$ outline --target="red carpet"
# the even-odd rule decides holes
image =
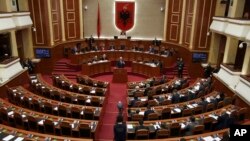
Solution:
[[[108,140],[113,140],[113,127],[117,117],[118,113],[117,105],[118,101],[121,101],[123,104],[125,109],[127,108],[127,103],[126,99],[127,99],[126,87],[126,83],[112,83],[112,74],[108,75],[104,75],[96,77],[94,78],[96,79],[104,81],[109,81],[110,83],[110,93],[108,99],[108,101],[106,105],[104,105],[106,110],[104,113],[105,113],[102,119],[103,125],[100,130],[98,134],[97,132],[97,140],[101,141]],[[132,75],[128,75],[128,81],[140,81],[146,79],[144,78]],[[123,113],[125,121],[127,119],[126,116],[127,115],[126,110],[124,110],[124,113]]]

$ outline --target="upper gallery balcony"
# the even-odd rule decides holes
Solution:
[[[213,17],[213,20],[211,25],[210,28],[211,31],[214,32],[225,35],[226,36],[232,36],[240,40],[243,40],[250,41],[250,20],[236,18],[218,17]]]
[[[30,12],[0,12],[0,33],[3,32],[5,32],[9,30],[16,29],[21,29],[26,28],[32,26],[32,21],[30,17]]]

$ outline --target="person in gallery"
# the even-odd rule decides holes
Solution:
[[[124,68],[125,67],[125,63],[122,57],[120,57],[116,64],[117,68]]]

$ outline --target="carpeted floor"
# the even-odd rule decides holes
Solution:
[[[103,106],[106,106],[106,110],[104,115],[102,119],[103,125],[101,128],[99,133],[97,133],[98,140],[101,141],[113,140],[113,127],[115,123],[118,112],[117,105],[118,101],[121,101],[123,104],[125,109],[127,108],[127,102],[126,83],[112,83],[112,74],[108,75],[104,75],[96,77],[94,78],[96,79],[110,82],[110,93],[109,95],[107,104]],[[145,79],[145,78],[133,75],[128,75],[128,81],[140,81]],[[123,111],[124,119],[128,118],[125,116],[127,115],[126,110]]]

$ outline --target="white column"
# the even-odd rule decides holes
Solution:
[[[185,14],[186,4],[186,0],[183,0],[182,14],[181,23],[180,36],[179,44],[182,44],[183,37],[183,33],[184,31],[183,32],[184,28],[184,24]]]
[[[235,60],[237,52],[238,44],[238,40],[234,38],[227,36],[227,39],[225,49],[223,61],[223,63],[227,63],[234,64],[235,62]]]
[[[166,37],[167,27],[167,22],[168,14],[168,10],[169,0],[166,0],[165,9],[165,14],[164,23],[164,27],[163,40],[166,41]]]
[[[16,39],[16,33],[13,29],[10,33],[11,37],[10,39],[11,43],[11,56],[18,56],[17,42]]]
[[[79,9],[80,15],[79,13],[80,21],[80,39],[83,39],[83,34],[84,30],[83,32],[84,27],[82,26],[84,26],[83,19],[83,0],[79,0]]]
[[[196,17],[197,11],[197,2],[198,4],[197,0],[193,1],[195,2],[194,5],[194,9],[192,23],[192,27],[190,41],[189,47],[192,51],[193,47],[194,38],[193,40],[194,36],[195,32],[194,34],[195,28],[194,29],[196,19],[197,15]]]
[[[65,29],[64,18],[64,14],[63,9],[64,11],[63,4],[63,0],[60,0],[60,11],[61,21],[61,25],[62,37],[62,41],[66,41],[65,34]]]
[[[245,56],[242,69],[242,75],[249,75],[250,73],[250,47],[247,47],[246,49]]]
[[[54,35],[52,26],[52,22],[51,9],[51,1],[49,0],[47,1],[48,7],[48,17],[49,25],[50,39],[50,45],[53,46],[54,44]]]

